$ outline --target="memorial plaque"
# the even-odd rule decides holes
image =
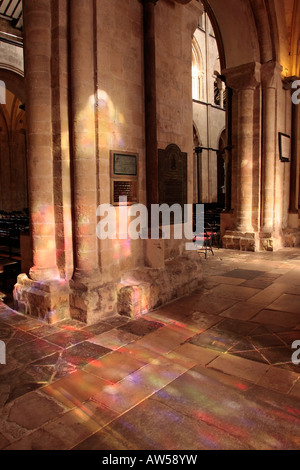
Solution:
[[[167,204],[171,206],[174,204],[178,204],[181,206],[184,214],[184,205],[187,204],[187,154],[182,152],[178,146],[174,144],[170,144],[165,150],[159,150],[158,154],[159,160],[159,204]]]
[[[291,156],[291,136],[281,133],[279,133],[279,144],[280,160],[283,162],[290,162]]]
[[[113,156],[113,174],[117,176],[117,175],[126,176],[137,176],[137,155],[114,153]]]
[[[119,204],[120,200],[123,196],[127,198],[127,203],[129,204],[133,204],[137,203],[138,199],[137,194],[137,181],[126,181],[114,180],[113,183],[113,204]]]
[[[129,153],[115,151],[111,151],[111,204],[116,206],[125,204],[122,198],[126,198],[128,205],[136,204],[138,201],[138,155]]]

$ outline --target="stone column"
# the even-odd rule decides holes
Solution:
[[[33,266],[30,271],[30,279],[40,281],[58,279],[59,275],[56,259],[56,248],[54,210],[53,181],[52,120],[51,75],[51,3],[47,0],[25,0],[23,4],[25,49],[26,105],[28,145],[28,174],[29,178],[31,226],[33,250]]]
[[[225,211],[227,212],[231,211],[232,187],[232,102],[233,90],[226,84],[227,95],[226,100],[226,123],[227,143],[227,147],[225,150],[226,173],[225,177],[226,179],[225,202]]]
[[[68,69],[69,65],[68,42],[68,0],[51,0],[52,16],[52,106],[53,140],[54,180],[54,186],[55,190],[54,194],[55,210],[57,255],[57,264],[62,277],[69,280],[72,278],[74,270],[73,261],[72,207],[71,183],[70,160],[70,147],[69,143],[70,139],[69,128],[69,80]]]
[[[290,188],[290,198],[289,211],[290,215],[294,216],[295,220],[296,227],[298,227],[298,220],[299,196],[299,179],[300,157],[300,105],[292,103],[292,137],[291,160],[291,165]],[[292,77],[290,80],[290,85],[295,81],[299,81],[299,77]],[[295,89],[292,89],[292,93],[294,93]]]
[[[57,263],[56,229],[55,224],[54,195],[54,180],[52,112],[53,107],[52,92],[51,48],[52,44],[52,27],[51,4],[48,0],[27,0],[23,1],[25,54],[26,100],[27,134],[28,138],[28,174],[33,266],[29,272],[29,279],[25,273],[20,275],[14,289],[14,309],[22,313],[36,317],[48,322],[53,323],[69,316],[69,287],[65,279],[61,279]]]
[[[291,164],[290,187],[290,197],[289,214],[298,214],[299,194],[299,146],[299,127],[300,119],[299,112],[300,108],[299,105],[292,104],[292,149]]]
[[[142,0],[143,8],[144,48],[144,75],[145,97],[145,120],[146,162],[146,182],[147,196],[148,218],[149,228],[151,224],[151,205],[159,203],[158,174],[158,152],[157,129],[157,112],[156,73],[156,49],[155,26],[155,6],[159,0]],[[146,266],[153,268],[164,268],[164,242],[161,240],[154,241],[150,238],[144,241],[144,261]]]
[[[274,216],[275,176],[276,150],[278,141],[277,137],[276,126],[277,87],[281,80],[280,74],[281,70],[281,66],[276,63],[267,63],[262,66],[262,98],[263,102],[262,119],[262,136],[263,140],[262,157],[262,216],[261,223],[263,232],[268,232],[272,234],[274,227]]]
[[[235,90],[238,95],[238,139],[237,158],[238,198],[236,210],[236,227],[239,232],[244,233],[249,233],[253,232],[252,221],[252,203],[253,181],[253,149],[254,127],[254,99],[255,91],[260,81],[260,64],[253,63],[225,71],[226,81],[229,87]]]
[[[155,33],[155,6],[158,0],[143,0],[144,26],[144,65],[145,87],[145,101],[146,147],[146,167],[147,189],[147,202],[149,213],[151,213],[150,209],[152,204],[158,204],[159,200],[158,193],[158,160],[157,137],[157,108],[156,85],[156,56]]]
[[[70,53],[71,83],[73,150],[73,190],[75,245],[75,271],[74,280],[94,279],[99,275],[96,228],[97,194],[96,136],[95,123],[94,40],[94,21],[93,0],[70,0]]]

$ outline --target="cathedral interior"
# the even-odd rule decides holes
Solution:
[[[0,0],[0,448],[7,450],[195,451],[202,450],[300,450],[300,32],[300,0],[31,0]]]

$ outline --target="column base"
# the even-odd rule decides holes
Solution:
[[[278,250],[282,247],[282,238],[277,234],[272,231],[265,230],[259,233],[260,243],[260,251],[265,251],[274,252]]]
[[[67,282],[62,280],[42,281],[32,281],[26,274],[20,274],[17,279],[17,284],[15,285],[13,294],[14,298],[14,309],[19,312],[39,319],[49,324],[53,324],[59,321],[70,317],[69,300],[69,286]]]
[[[70,311],[72,319],[91,325],[111,317],[117,314],[117,292],[116,285],[113,283],[102,284],[100,280],[95,277],[85,278],[76,277],[70,281]]]
[[[226,231],[226,232],[222,240],[223,248],[241,251],[257,252],[260,251],[270,251],[274,252],[280,249],[284,246],[290,246],[284,243],[284,237],[273,231],[253,232],[248,232],[246,233],[238,231]],[[300,243],[300,233],[299,235],[299,245]]]
[[[228,249],[243,251],[255,252],[259,250],[259,245],[258,234],[255,232],[250,232],[230,231],[226,231],[224,237],[223,235],[222,244],[223,248]]]
[[[143,267],[128,272],[121,277],[119,281],[108,283],[104,283],[94,277],[88,278],[76,278],[68,282],[54,280],[38,282],[30,279],[24,274],[20,275],[14,289],[14,307],[16,311],[43,320],[51,325],[68,317],[90,325],[109,319],[117,315],[122,315],[133,318],[140,316],[194,291],[201,285],[202,279],[201,259],[197,253],[191,252],[172,260],[166,261],[164,268]]]
[[[292,248],[296,247],[300,247],[300,228],[288,228],[284,230],[283,231],[282,237],[283,241],[283,246],[286,247]]]
[[[161,269],[142,268],[126,274],[119,285],[117,310],[119,315],[135,318],[158,308],[176,299],[189,294],[198,288],[203,278],[201,266],[201,261],[197,253],[190,253],[179,258],[165,262],[165,267]]]

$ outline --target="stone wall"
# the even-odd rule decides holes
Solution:
[[[97,117],[98,143],[98,173],[99,203],[106,204],[111,202],[111,180],[110,151],[129,152],[138,155],[139,176],[138,189],[138,202],[142,204],[146,203],[145,144],[144,111],[143,41],[143,16],[141,3],[120,1],[98,0],[97,3],[95,31],[96,35],[96,59],[98,112]],[[106,282],[115,282],[121,274],[129,270],[143,265],[143,246],[141,240],[107,240],[99,242],[99,260],[102,270],[102,279]]]

